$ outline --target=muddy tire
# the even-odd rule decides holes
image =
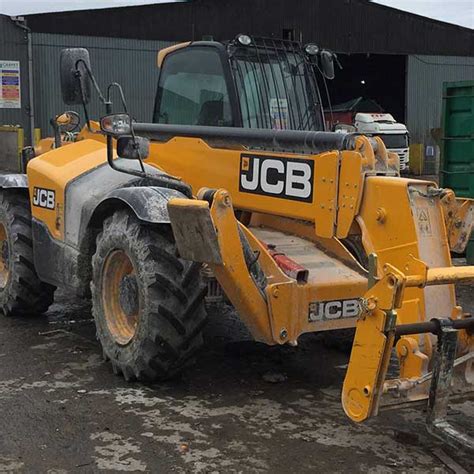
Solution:
[[[177,258],[171,229],[167,226],[150,226],[139,222],[136,217],[125,211],[119,211],[104,221],[103,230],[97,237],[97,249],[93,259],[93,275],[91,284],[93,311],[97,329],[97,335],[102,345],[104,358],[110,360],[114,373],[123,375],[127,381],[139,380],[148,382],[165,379],[174,375],[190,362],[203,343],[202,330],[207,318],[204,306],[206,287],[201,283],[200,266]]]
[[[53,302],[55,287],[43,282],[39,279],[34,266],[31,215],[29,201],[26,193],[3,190],[0,194],[0,308],[3,314],[7,316],[19,314],[40,314],[45,312]]]

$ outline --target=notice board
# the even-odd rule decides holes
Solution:
[[[20,72],[20,61],[12,61],[0,60],[0,108],[16,109],[21,108],[21,95]]]

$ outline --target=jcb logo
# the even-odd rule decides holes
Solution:
[[[314,162],[310,160],[284,159],[273,157],[250,155],[241,155],[241,161],[240,180],[239,187],[240,191],[256,194],[274,196],[281,198],[306,202],[312,202],[313,190],[313,184]]]
[[[318,322],[337,319],[358,317],[361,312],[359,300],[355,299],[351,300],[341,300],[310,303],[309,308],[309,314],[308,318],[309,322]]]
[[[33,195],[33,206],[49,209],[55,209],[55,191],[47,189],[39,188],[35,187]]]

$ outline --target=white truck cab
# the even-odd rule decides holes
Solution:
[[[390,151],[398,154],[400,161],[400,171],[408,171],[409,167],[409,134],[406,125],[397,122],[391,114],[385,113],[356,113],[354,121],[354,125],[357,132],[370,136],[378,136],[384,141],[386,148]]]

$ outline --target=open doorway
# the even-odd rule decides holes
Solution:
[[[336,78],[328,83],[332,106],[360,97],[373,100],[382,107],[385,112],[392,114],[397,121],[404,123],[406,119],[405,115],[406,105],[405,91],[406,87],[406,56],[402,55],[358,54],[337,54],[343,69],[339,70],[336,66]]]

